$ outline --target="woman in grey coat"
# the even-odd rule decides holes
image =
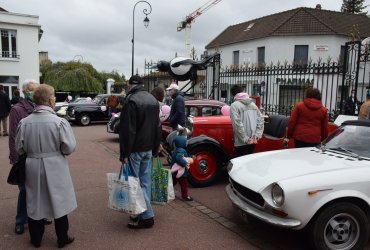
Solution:
[[[70,174],[67,160],[65,156],[70,154],[75,150],[76,142],[73,132],[68,122],[64,119],[57,116],[53,109],[55,103],[54,88],[46,84],[42,84],[33,92],[33,98],[36,105],[34,112],[27,117],[21,120],[17,128],[16,143],[16,148],[19,154],[27,153],[26,168],[26,179],[25,183],[27,196],[27,205],[29,230],[32,244],[36,247],[40,247],[44,229],[43,218],[54,218],[55,222],[55,229],[58,240],[58,248],[64,247],[67,244],[72,243],[75,238],[68,236],[68,220],[67,215],[77,207],[76,199],[72,181]]]

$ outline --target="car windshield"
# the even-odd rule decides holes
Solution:
[[[335,131],[321,144],[321,149],[326,150],[335,151],[344,154],[357,158],[365,158],[370,160],[370,126],[361,126],[347,125],[339,128]]]
[[[77,98],[72,102],[77,103],[82,103],[86,102],[86,98]]]
[[[102,98],[101,96],[97,96],[91,101],[98,104]]]

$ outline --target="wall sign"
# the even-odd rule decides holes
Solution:
[[[314,45],[314,50],[317,51],[328,51],[329,50],[329,46],[327,45]]]

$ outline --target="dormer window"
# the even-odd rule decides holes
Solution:
[[[249,31],[254,25],[254,23],[250,23],[246,29],[243,31]]]
[[[17,58],[17,31],[11,30],[2,30],[4,29],[0,30],[1,35],[0,44],[0,54],[2,58]]]

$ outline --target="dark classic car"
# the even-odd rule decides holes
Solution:
[[[80,125],[85,126],[89,125],[93,121],[109,121],[110,118],[109,109],[106,105],[107,104],[107,100],[110,95],[119,95],[117,94],[100,94],[95,97],[91,102],[77,103],[69,103],[66,113],[65,118],[69,121],[80,124]]]

